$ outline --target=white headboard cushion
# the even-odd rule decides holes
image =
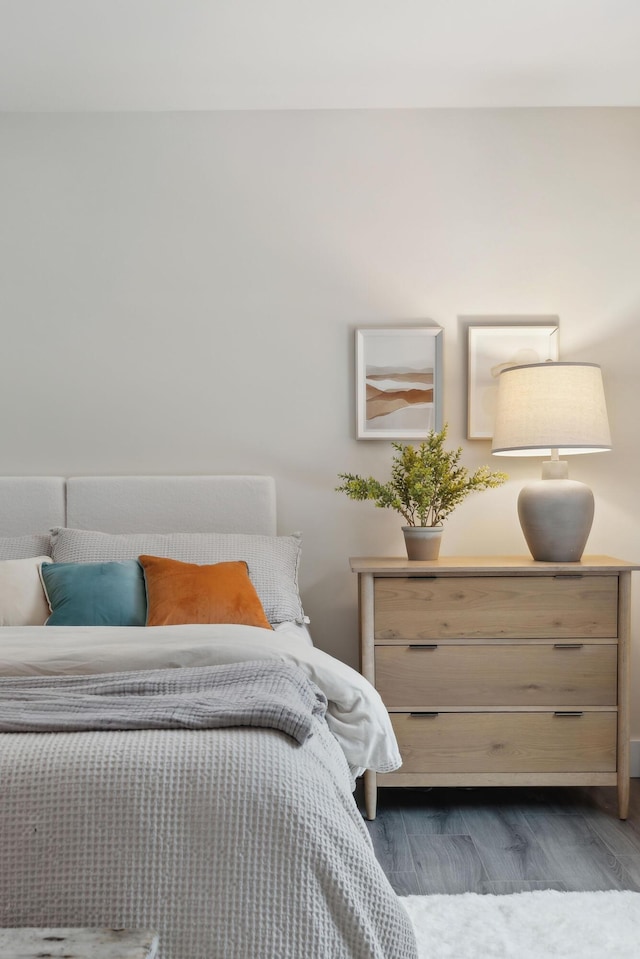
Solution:
[[[67,499],[66,522],[50,524],[115,533],[187,532],[253,533],[267,535],[277,535],[275,480],[268,476],[211,475],[207,476],[80,476],[67,478]]]
[[[38,533],[46,533],[52,526],[65,525],[65,478],[46,476],[38,477],[17,477],[0,477],[0,536],[12,537]]]

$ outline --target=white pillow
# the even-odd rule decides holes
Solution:
[[[250,578],[258,594],[270,624],[286,622],[304,623],[304,614],[298,590],[298,573],[301,550],[301,538],[299,534],[287,536],[273,536],[257,534],[177,533],[148,533],[112,534],[96,531],[57,527],[52,530],[53,562],[106,562],[136,559],[143,554],[169,558],[189,563],[204,564],[241,560],[247,563]]]
[[[40,575],[40,568],[43,563],[51,563],[52,559],[46,555],[23,559],[0,561],[0,626],[20,626],[43,625],[50,614]]]

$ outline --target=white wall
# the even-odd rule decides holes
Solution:
[[[2,473],[13,474],[257,472],[277,477],[281,531],[304,530],[303,593],[318,645],[354,664],[357,656],[356,583],[348,568],[349,554],[400,554],[403,548],[397,517],[334,493],[338,471],[388,473],[389,445],[354,440],[353,330],[366,325],[435,324],[444,327],[444,410],[452,444],[463,443],[468,467],[491,461],[488,441],[465,441],[466,343],[461,315],[559,315],[561,358],[602,363],[615,447],[611,454],[579,457],[570,464],[571,476],[589,482],[596,495],[596,518],[587,550],[640,561],[638,360],[640,353],[640,110],[529,110],[509,111],[388,111],[109,115],[5,115],[0,118],[0,316],[2,320]],[[525,553],[514,504],[522,480],[539,475],[539,461],[493,460],[513,477],[506,487],[469,498],[448,521],[443,553]],[[636,595],[636,686],[640,683],[640,596]],[[640,735],[640,704],[634,718],[635,736]]]

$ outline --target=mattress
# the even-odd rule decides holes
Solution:
[[[409,921],[374,856],[371,841],[352,796],[354,779],[365,767],[387,772],[401,763],[387,713],[376,691],[357,672],[301,639],[299,629],[193,625],[177,627],[28,627],[3,629],[0,676],[29,676],[65,674],[100,675],[114,670],[169,669],[274,659],[295,666],[321,689],[329,702],[324,720],[314,716],[312,735],[302,744],[273,729],[155,729],[49,733],[6,733],[0,736],[0,780],[4,786],[0,820],[3,868],[0,872],[0,926],[138,926],[158,929],[162,959],[298,959],[317,956],[326,959],[416,959],[416,946]]]

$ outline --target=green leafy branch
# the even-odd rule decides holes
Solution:
[[[450,450],[444,448],[447,431],[446,424],[441,431],[432,431],[424,442],[417,446],[392,443],[395,454],[392,459],[391,479],[384,484],[372,477],[365,478],[356,474],[346,473],[338,474],[343,483],[335,489],[354,500],[370,500],[379,508],[391,508],[403,516],[408,526],[438,526],[472,492],[498,487],[507,480],[507,474],[482,466],[472,473],[459,463],[463,447]]]

